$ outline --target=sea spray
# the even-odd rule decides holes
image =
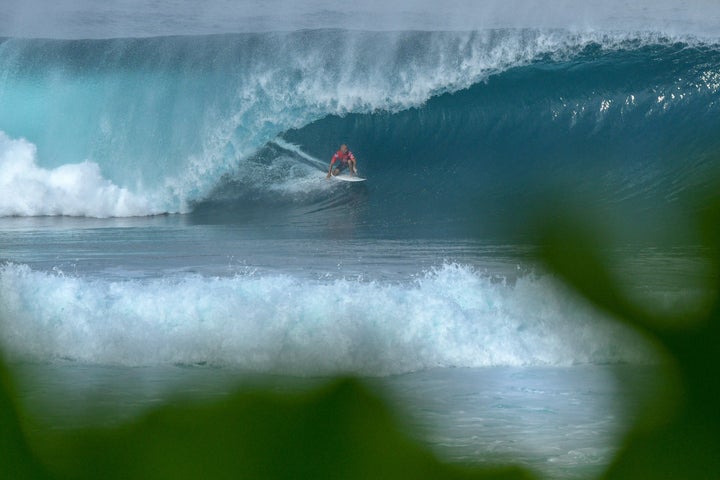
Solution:
[[[36,147],[24,139],[10,139],[4,132],[0,132],[0,216],[36,216],[59,215],[98,217],[116,217],[139,216],[162,212],[152,210],[147,198],[143,198],[102,178],[99,165],[87,161],[76,164],[67,164],[48,170],[37,165]]]

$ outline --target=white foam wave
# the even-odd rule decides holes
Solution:
[[[406,284],[361,282],[356,280],[310,281],[288,276],[239,276],[221,279],[196,276],[137,281],[94,280],[35,271],[24,265],[7,264],[0,268],[0,337],[5,350],[16,357],[42,361],[65,359],[93,364],[144,365],[205,362],[217,365],[230,365],[253,371],[305,375],[350,372],[365,375],[388,375],[436,367],[478,367],[500,365],[564,365],[617,362],[644,362],[650,358],[647,350],[630,332],[605,320],[549,278],[525,277],[512,284],[498,283],[463,266],[447,265]]]
[[[0,216],[35,216],[56,215],[102,217],[113,216],[117,217],[145,215],[159,212],[153,209],[148,200],[114,184],[102,177],[99,166],[95,163],[86,161],[78,164],[68,164],[52,169],[45,169],[37,165],[36,146],[24,139],[12,139],[0,130]]]

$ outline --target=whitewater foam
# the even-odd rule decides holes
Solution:
[[[68,164],[52,169],[45,169],[37,165],[36,146],[24,139],[12,139],[0,130],[0,212],[0,216],[45,216],[56,215],[102,217],[116,217],[137,216],[160,213],[152,208],[148,200],[114,184],[102,177],[99,166],[95,163],[86,161],[78,164]]]
[[[629,331],[610,323],[548,277],[525,277],[512,284],[495,281],[461,265],[446,265],[405,283],[364,282],[360,280],[311,281],[286,275],[256,276],[251,274],[222,278],[191,275],[151,280],[108,281],[35,271],[24,265],[7,264],[0,268],[0,329],[3,348],[14,357],[40,361],[68,360],[83,363],[112,365],[205,364],[233,366],[252,371],[304,375],[350,372],[365,375],[388,375],[439,367],[479,367],[499,365],[561,365],[649,361],[648,351]]]

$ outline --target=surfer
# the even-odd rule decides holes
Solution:
[[[349,168],[352,174],[357,174],[356,160],[352,152],[348,150],[347,144],[342,144],[337,152],[332,157],[327,175],[327,178],[338,175],[342,171]]]

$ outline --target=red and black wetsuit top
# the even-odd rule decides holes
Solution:
[[[347,164],[351,159],[355,161],[355,158],[351,151],[348,151],[344,153],[339,149],[334,155],[331,160],[331,165],[334,165],[336,161],[337,161],[343,164]]]

